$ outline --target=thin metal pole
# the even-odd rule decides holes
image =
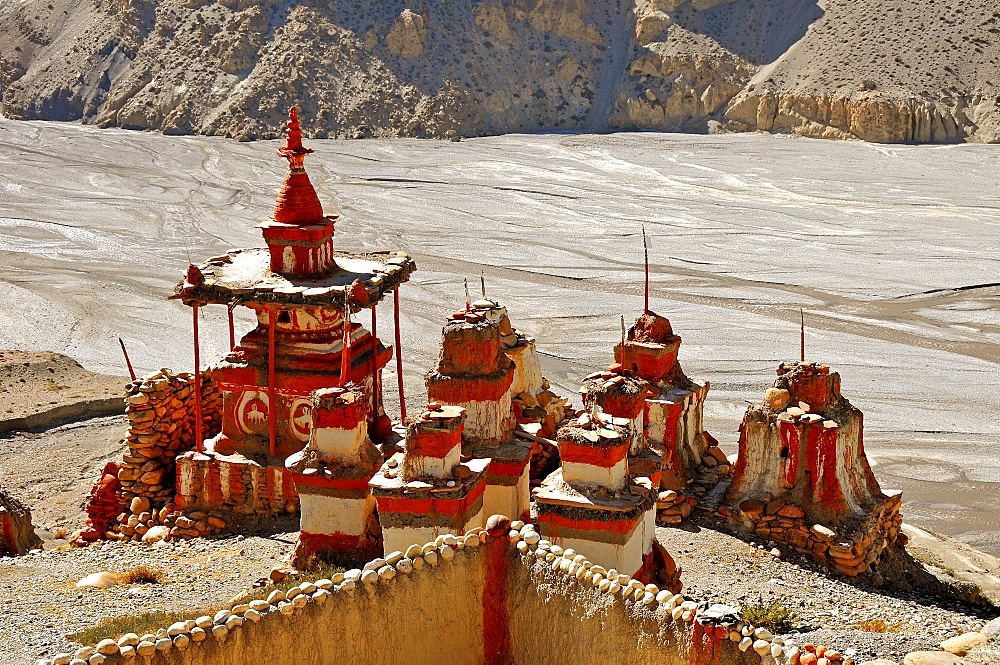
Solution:
[[[200,452],[203,450],[202,392],[201,379],[200,356],[199,323],[199,305],[192,306],[193,320],[194,354],[194,363],[195,367],[194,376],[195,428],[195,449]]]
[[[345,300],[345,309],[343,317],[343,331],[341,359],[341,370],[339,383],[340,387],[344,387],[348,382],[352,364],[350,355],[351,341],[351,332],[350,305]]]
[[[131,380],[134,381],[136,380],[136,375],[134,371],[133,367],[130,361],[126,348],[123,341],[121,337],[119,337],[118,340],[120,344],[126,363]]]
[[[800,351],[801,361],[805,363],[805,339],[804,316],[804,312],[800,307]]]
[[[401,416],[401,422],[405,424],[406,418],[406,407],[404,391],[403,368],[401,345],[400,320],[400,303],[399,286],[394,291],[394,328],[396,352],[396,368]]]
[[[268,410],[269,424],[269,454],[272,459],[277,458],[277,443],[276,439],[277,429],[276,413],[277,409],[276,396],[276,372],[275,343],[276,313],[275,309],[269,309],[268,332],[268,386],[269,406]]]
[[[644,225],[642,227],[644,254],[645,275],[644,286],[644,313],[650,313],[649,302],[650,291],[649,270],[649,266],[648,245]]]
[[[623,373],[626,367],[626,360],[625,356],[626,352],[626,336],[625,319],[623,314],[621,317],[621,356],[620,363]]]

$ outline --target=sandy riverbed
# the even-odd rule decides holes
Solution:
[[[604,136],[505,136],[452,143],[414,141],[312,141],[309,172],[329,212],[336,192],[346,215],[336,229],[339,249],[406,249],[421,268],[403,292],[407,400],[422,400],[422,374],[435,360],[442,317],[465,299],[461,279],[485,272],[490,294],[505,302],[516,324],[538,338],[547,374],[559,390],[571,394],[584,374],[609,362],[621,314],[632,320],[641,309],[641,222],[652,237],[653,309],[668,316],[684,340],[680,357],[687,372],[714,384],[706,412],[709,429],[732,451],[746,400],[758,401],[778,362],[798,354],[798,309],[807,311],[809,357],[831,363],[843,376],[843,392],[865,412],[867,448],[884,487],[903,487],[907,521],[960,538],[987,551],[1000,552],[1000,370],[1000,259],[993,249],[1000,230],[1000,191],[995,146],[893,147],[752,135],[720,136],[623,134]],[[123,336],[139,369],[191,366],[190,310],[165,299],[189,260],[202,260],[228,248],[263,244],[254,225],[268,217],[284,168],[272,142],[241,144],[218,138],[174,137],[51,123],[0,121],[0,337],[0,347],[63,351],[97,372],[124,373],[116,336]],[[223,308],[208,309],[203,326],[203,359],[219,356],[228,344]],[[379,310],[381,331],[391,325],[391,310]]]

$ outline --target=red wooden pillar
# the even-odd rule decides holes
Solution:
[[[199,305],[192,306],[193,318],[194,360],[195,369],[194,374],[195,429],[195,449],[199,452],[203,450],[203,428],[202,405],[201,375],[200,362],[199,319]]]
[[[377,305],[373,305],[371,309],[371,359],[370,363],[372,378],[372,396],[371,400],[372,414],[372,423],[378,417],[379,407],[378,394],[379,396],[379,380],[377,364],[377,352],[379,342],[377,336]]]
[[[269,425],[269,454],[272,459],[277,457],[276,431],[277,427],[276,414],[277,410],[276,385],[275,333],[277,313],[274,309],[268,309],[268,391],[269,407],[268,411]]]
[[[399,286],[394,291],[394,327],[396,359],[396,368],[401,416],[401,423],[405,425],[406,417],[406,407],[404,391],[403,366],[401,347],[400,316],[400,303]]]

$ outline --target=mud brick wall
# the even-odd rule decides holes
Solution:
[[[194,376],[189,373],[174,374],[164,369],[127,385],[126,391],[126,415],[129,421],[129,433],[126,441],[128,448],[118,476],[127,499],[136,496],[148,497],[153,507],[161,507],[172,500],[175,494],[175,459],[178,454],[195,448],[195,409],[193,398],[195,393]],[[222,395],[205,371],[201,381],[203,433],[204,438],[210,438],[221,430]]]

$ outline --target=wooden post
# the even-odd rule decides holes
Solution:
[[[379,342],[377,336],[377,303],[371,307],[371,358],[370,363],[372,378],[372,397],[371,401],[372,411],[372,422],[378,416],[379,402],[378,400],[379,388],[377,362],[377,352]]]
[[[203,439],[203,425],[200,357],[199,322],[199,305],[192,306],[193,318],[194,358],[194,394],[193,398],[195,403],[195,449],[200,452],[204,450]]]
[[[133,368],[131,363],[125,346],[123,341],[121,337],[119,337],[118,340],[120,344],[126,363],[129,374],[132,381],[136,381],[136,375]]]
[[[348,383],[352,364],[350,356],[351,337],[350,305],[345,299],[345,309],[343,317],[343,332],[341,358],[341,370],[339,380],[339,386],[342,387]]]
[[[801,361],[805,363],[805,340],[804,317],[804,312],[800,307],[800,351]]]
[[[234,318],[233,312],[236,305],[236,302],[232,302],[227,305],[228,315],[228,324],[230,344],[230,351],[234,350],[236,345],[235,339]]]
[[[400,302],[399,287],[394,288],[394,328],[396,352],[396,368],[401,417],[401,424],[405,425],[406,417],[406,407],[404,391],[403,366],[401,347],[400,316]]]
[[[276,390],[276,381],[275,334],[277,313],[275,309],[268,309],[268,391],[269,407],[268,411],[269,425],[269,454],[272,460],[277,457],[277,443],[276,439],[277,429],[276,413],[277,409]]]

